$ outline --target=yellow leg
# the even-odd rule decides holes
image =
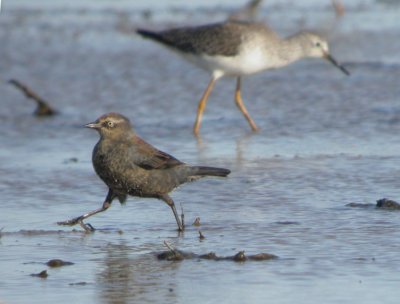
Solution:
[[[237,79],[237,83],[235,93],[235,101],[237,106],[243,114],[250,125],[253,131],[258,131],[259,129],[256,125],[255,123],[250,116],[245,106],[244,105],[241,95],[240,89],[241,85],[241,79],[239,76]]]
[[[194,126],[193,131],[196,136],[199,134],[199,131],[203,114],[209,96],[215,84],[216,80],[215,78],[212,78],[205,91],[198,105],[198,107],[196,119]]]

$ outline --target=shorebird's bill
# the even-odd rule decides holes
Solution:
[[[324,56],[324,57],[335,66],[340,69],[343,73],[349,76],[350,74],[350,72],[335,60],[336,59],[332,57],[329,53],[325,53]]]

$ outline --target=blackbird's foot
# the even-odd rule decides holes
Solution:
[[[83,221],[83,217],[81,216],[65,221],[59,222],[56,223],[59,225],[68,226],[72,226],[78,224],[87,232],[94,232],[96,229],[90,224],[85,224]]]
[[[82,216],[81,216],[65,221],[57,222],[58,225],[68,226],[72,226],[82,222]]]

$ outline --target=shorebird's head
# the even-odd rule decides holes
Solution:
[[[93,122],[85,125],[85,127],[97,130],[104,139],[104,137],[111,138],[116,138],[132,130],[132,127],[128,118],[118,113],[110,113],[103,115]]]
[[[323,58],[327,60],[339,69],[346,75],[350,75],[347,69],[346,69],[340,64],[330,55],[329,50],[328,42],[324,39],[316,34],[307,32],[304,32],[301,34],[304,40],[303,44],[306,43],[303,46],[307,56],[310,57]]]

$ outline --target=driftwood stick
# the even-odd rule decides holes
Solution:
[[[171,254],[173,254],[173,257],[170,256],[169,259],[179,261],[177,260],[182,260],[184,259],[183,255],[178,251],[180,250],[175,249],[170,245],[169,245],[167,241],[164,241],[164,245],[167,247]]]
[[[169,245],[167,241],[165,241],[163,242],[166,247],[173,253],[176,253],[176,251],[173,247]]]
[[[45,100],[39,96],[30,88],[24,84],[17,80],[12,79],[8,82],[13,85],[17,88],[22,91],[27,98],[32,99],[37,102],[37,107],[35,111],[34,110],[34,115],[39,116],[51,116],[57,114],[57,112],[51,108]]]
[[[199,229],[198,233],[199,231],[199,238],[200,240],[204,240],[205,238],[205,237]]]

